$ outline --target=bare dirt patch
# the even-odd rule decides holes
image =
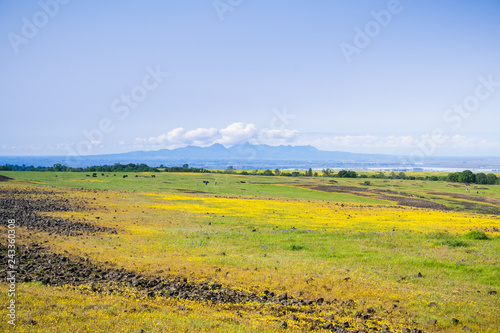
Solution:
[[[458,200],[447,199],[448,203],[456,205],[464,208],[458,210],[473,210],[485,214],[489,214],[500,215],[500,199],[490,197],[486,197],[477,195],[462,194],[456,193],[434,192],[429,192],[428,194],[443,196],[443,197],[457,199],[462,199]],[[479,204],[484,203],[486,204]]]
[[[450,208],[445,205],[434,202],[433,201],[425,200],[414,195],[404,192],[398,192],[393,190],[375,189],[351,186],[331,185],[319,185],[317,186],[300,186],[307,188],[327,192],[351,194],[358,196],[367,197],[397,202],[398,205],[439,210],[450,210]]]

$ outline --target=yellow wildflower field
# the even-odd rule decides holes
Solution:
[[[414,231],[427,232],[446,231],[456,233],[465,233],[473,229],[489,227],[500,227],[500,219],[496,216],[489,216],[467,213],[454,213],[425,209],[377,205],[344,203],[306,202],[298,200],[267,200],[251,198],[232,198],[210,197],[179,195],[145,194],[162,199],[165,203],[152,205],[153,208],[203,214],[215,214],[250,219],[258,224],[265,225],[293,226],[297,228],[322,229],[352,229],[385,231],[396,227],[401,229]]]

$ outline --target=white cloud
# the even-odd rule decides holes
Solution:
[[[272,139],[292,139],[297,137],[298,131],[294,130],[282,129],[284,130],[276,129],[265,129],[260,132],[260,136],[263,138]]]
[[[189,145],[200,146],[209,146],[215,143],[219,143],[225,146],[231,146],[246,142],[250,142],[254,144],[261,144],[276,145],[292,143],[297,138],[298,131],[285,129],[275,130],[268,129],[258,130],[255,124],[246,124],[238,122],[221,129],[213,128],[199,128],[188,131],[181,127],[173,129],[166,133],[154,137],[146,138],[137,138],[135,141],[134,149],[145,149],[149,150],[162,149],[166,148],[171,149],[182,147]]]
[[[462,135],[453,135],[455,136],[445,138],[445,143],[452,148],[460,148],[469,149],[480,148],[485,149],[483,148],[494,149],[500,149],[500,141],[492,141],[484,138],[472,137],[466,137]]]
[[[181,127],[182,128],[176,128],[172,130],[167,133],[155,138],[153,137],[149,139],[150,142],[155,143],[183,143],[183,139],[185,134],[185,129]]]
[[[299,132],[295,130],[281,129],[262,129],[256,138],[250,142],[254,144],[284,145],[287,144],[294,143],[298,137]]]
[[[219,131],[222,137],[215,142],[225,145],[230,146],[248,141],[254,137],[258,134],[258,130],[254,124],[249,124],[245,125],[240,122],[234,123]]]
[[[321,150],[339,150],[355,152],[396,154],[408,151],[417,148],[421,145],[431,142],[434,147],[440,149],[439,153],[462,155],[465,153],[475,155],[481,152],[481,154],[491,154],[492,152],[500,150],[500,141],[491,139],[476,137],[468,137],[461,135],[455,135],[451,136],[447,135],[433,136],[426,134],[419,136],[385,136],[363,135],[328,136],[308,135],[305,134],[296,139],[294,144],[306,145],[309,144]]]
[[[204,141],[212,139],[218,135],[219,131],[215,128],[197,128],[199,129],[191,130],[185,133],[185,138],[194,142],[197,141]]]

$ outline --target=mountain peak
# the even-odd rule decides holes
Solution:
[[[219,143],[216,143],[212,144],[213,145],[207,147],[207,148],[214,149],[218,149],[223,150],[227,149],[226,147]]]

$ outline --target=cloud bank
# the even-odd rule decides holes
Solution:
[[[465,151],[470,151],[471,155],[477,155],[478,147],[488,155],[496,151],[500,151],[500,141],[496,138],[491,139],[460,135],[442,135],[438,137],[431,137],[427,134],[419,136],[399,136],[389,135],[385,136],[367,135],[338,135],[315,133],[301,133],[297,130],[283,129],[258,129],[255,124],[245,124],[241,122],[237,122],[220,129],[214,128],[200,128],[189,130],[181,127],[173,129],[163,134],[146,138],[137,138],[134,143],[132,149],[150,150],[182,148],[189,145],[205,147],[217,143],[221,144],[227,147],[247,142],[254,144],[281,145],[311,145],[321,150],[336,150],[358,152],[398,154],[411,151],[429,140],[438,143],[437,148],[446,155],[454,154],[463,155]]]
[[[217,143],[221,144],[227,147],[242,143],[249,142],[253,144],[266,144],[271,145],[292,144],[297,139],[298,131],[285,129],[281,130],[273,129],[275,130],[266,129],[258,130],[255,124],[245,124],[239,121],[221,129],[211,128],[199,128],[189,131],[181,127],[173,129],[166,133],[157,136],[146,138],[136,138],[134,146],[134,149],[171,149],[184,147],[190,145],[205,147]]]

